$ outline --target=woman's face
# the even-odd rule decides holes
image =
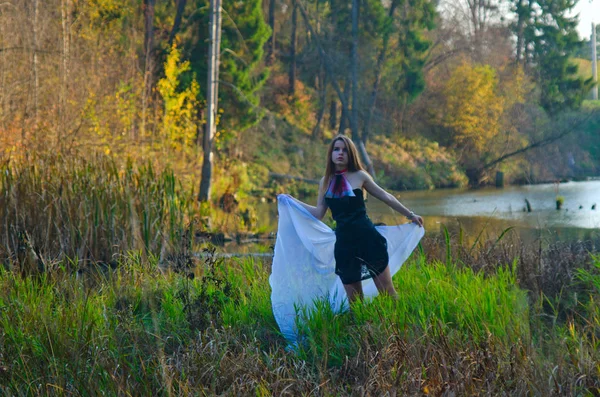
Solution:
[[[348,150],[343,140],[340,139],[334,142],[333,151],[332,149],[331,159],[337,169],[341,170],[342,169],[347,168],[349,159]]]

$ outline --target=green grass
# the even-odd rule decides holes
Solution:
[[[534,320],[540,313],[531,313],[525,292],[517,286],[514,267],[499,268],[496,274],[487,276],[453,264],[427,263],[419,256],[404,267],[393,280],[401,296],[398,303],[385,296],[354,305],[352,313],[334,313],[324,302],[308,315],[301,329],[301,342],[295,352],[286,351],[287,342],[280,336],[270,308],[269,266],[251,259],[224,262],[207,261],[198,270],[204,275],[191,280],[186,274],[157,271],[157,259],[143,260],[138,254],[123,259],[118,268],[106,274],[77,277],[60,269],[41,276],[24,278],[12,272],[0,272],[0,392],[10,395],[53,394],[93,395],[98,394],[170,395],[201,394],[254,394],[255,390],[308,394],[318,386],[324,394],[340,395],[362,386],[372,393],[395,391],[400,394],[437,393],[449,388],[460,394],[501,393],[552,393],[556,385],[546,380],[553,375],[561,388],[575,393],[598,392],[597,322],[600,318],[597,303],[600,262],[596,257],[597,272],[581,273],[581,282],[588,282],[595,298],[587,300],[585,317],[550,327]],[[583,383],[578,378],[584,375],[588,377]]]

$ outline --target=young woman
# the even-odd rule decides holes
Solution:
[[[392,276],[388,263],[389,259],[387,241],[376,229],[366,213],[363,195],[363,189],[407,218],[419,227],[423,227],[423,219],[408,209],[393,196],[377,185],[361,165],[355,145],[347,136],[339,135],[332,140],[328,150],[325,176],[320,180],[319,192],[316,207],[306,204],[288,195],[288,197],[308,211],[314,217],[321,220],[329,207],[336,223],[334,253],[335,261],[335,272],[340,278],[350,302],[363,297],[362,281],[372,277],[378,291],[397,299],[397,295],[392,282]]]

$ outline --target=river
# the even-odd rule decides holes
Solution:
[[[510,227],[525,241],[532,241],[543,236],[547,241],[600,240],[600,179],[591,181],[519,186],[511,186],[503,188],[488,187],[479,189],[441,189],[426,191],[416,191],[394,192],[401,202],[425,219],[425,227],[428,233],[441,232],[445,226],[453,234],[460,229],[469,240],[481,234],[487,238],[496,238],[506,229]],[[374,197],[367,197],[367,208],[369,216],[375,223],[396,224],[407,221]],[[269,232],[277,232],[277,203],[264,203],[257,206],[259,227]],[[226,251],[251,251],[255,248],[232,245]],[[556,209],[556,195],[564,196],[564,203],[561,210]],[[313,205],[317,201],[314,196],[302,200]],[[525,200],[529,201],[532,211],[527,213]]]

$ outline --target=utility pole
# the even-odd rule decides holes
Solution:
[[[213,163],[213,146],[216,127],[216,121],[218,106],[218,91],[219,69],[220,46],[221,36],[221,0],[210,0],[209,45],[209,60],[207,82],[207,97],[206,120],[203,142],[203,158],[202,173],[198,199],[200,201],[208,201],[210,197],[211,183]]]
[[[154,32],[153,23],[155,12],[155,8],[156,0],[143,0],[144,30],[144,82],[142,98],[142,113],[140,130],[142,135],[145,134],[146,124],[146,115],[148,108],[148,104],[152,89],[153,84],[152,79],[154,71],[154,62],[153,58],[154,42]],[[133,128],[131,138],[135,139],[135,131]]]
[[[594,83],[595,84],[592,90],[592,100],[598,100],[598,87],[597,64],[597,50],[596,31],[596,27],[593,21],[591,25],[592,27],[591,44],[592,54],[591,52],[592,64],[592,75]]]
[[[67,100],[69,81],[69,76],[70,72],[69,68],[70,56],[70,46],[71,12],[71,0],[61,0],[62,32],[63,30],[63,46],[62,63],[63,65],[60,104],[60,123],[57,136],[57,143],[61,145],[62,132],[66,132],[67,128],[66,109],[67,111]]]

